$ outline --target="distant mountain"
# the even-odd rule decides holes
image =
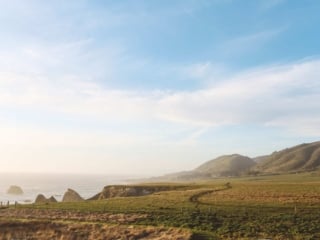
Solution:
[[[212,177],[231,176],[238,176],[247,171],[253,166],[256,164],[251,158],[237,154],[234,154],[230,155],[225,155],[209,161],[201,165],[197,168],[194,171],[199,173],[211,175]]]
[[[228,155],[224,155],[204,163],[195,169],[194,170],[175,173],[164,175],[166,176],[152,178],[151,181],[189,181],[209,179],[219,177],[233,177],[245,175],[273,174],[278,173],[287,173],[309,171],[320,169],[320,141],[306,144],[303,144],[272,153],[271,155],[267,155],[251,158],[237,154]]]
[[[279,151],[275,152],[268,156],[264,156],[262,160],[257,163],[257,165],[252,168],[252,171],[255,171],[259,173],[281,173],[298,172],[315,170],[320,167],[320,142],[312,142],[314,143],[303,144],[299,145]]]
[[[195,169],[191,171],[187,171],[170,174],[164,175],[166,176],[152,178],[151,180],[156,181],[189,181],[207,179],[214,178],[218,177],[239,176],[249,171],[252,166],[256,164],[253,160],[248,157],[237,154],[233,154],[231,155],[227,155],[221,156],[217,158],[204,163]]]
[[[258,163],[264,160],[270,156],[268,155],[264,155],[262,156],[254,157],[253,160],[257,163]]]

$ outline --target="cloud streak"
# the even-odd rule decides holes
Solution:
[[[291,118],[304,120],[300,117],[320,117],[314,110],[320,108],[318,101],[320,92],[320,86],[318,82],[320,75],[318,71],[320,64],[320,60],[311,60],[302,62],[250,71],[246,73],[236,75],[228,80],[221,81],[205,89],[190,91],[142,91],[109,89],[98,84],[77,78],[48,79],[42,76],[28,76],[9,73],[0,73],[0,105],[5,106],[11,105],[28,108],[49,109],[54,112],[67,114],[86,115],[99,119],[110,119],[130,121],[134,120],[155,119],[159,121],[166,121],[206,127],[211,126],[215,127],[228,124],[256,123],[262,125],[271,123],[275,124],[281,119]]]
[[[300,118],[301,114],[315,116],[314,109],[319,109],[318,99],[320,90],[318,82],[319,74],[317,70],[320,65],[318,60],[296,63],[275,67],[250,71],[244,74],[239,74],[210,88],[192,92],[176,93],[166,97],[161,100],[162,111],[160,111],[173,120],[182,121],[186,121],[201,124],[206,124],[215,126],[226,124],[256,123],[262,125],[279,118]]]
[[[264,30],[262,31],[249,34],[241,36],[235,37],[221,44],[217,50],[219,52],[220,52],[224,55],[236,56],[256,51],[263,46],[267,44],[274,39],[280,34],[284,31],[285,28],[280,28],[278,29]]]

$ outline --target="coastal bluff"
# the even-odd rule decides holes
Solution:
[[[151,194],[162,191],[166,191],[175,190],[178,188],[182,188],[184,186],[180,186],[156,185],[108,185],[110,186],[105,186],[102,191],[89,199],[87,200],[100,200],[109,198],[122,197],[126,197],[143,196]]]

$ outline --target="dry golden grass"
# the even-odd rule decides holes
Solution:
[[[135,240],[141,239],[148,240],[185,240],[190,239],[191,233],[186,230],[174,228],[170,228],[146,226],[118,225],[97,224],[89,223],[79,223],[73,222],[73,223],[45,221],[8,221],[4,222],[0,221],[0,239],[22,239],[61,240],[114,240],[118,239]]]
[[[210,194],[204,196],[199,199],[201,202],[213,204],[225,202],[232,202],[235,204],[239,203],[242,204],[262,204],[266,203],[275,204],[320,204],[320,183],[315,182],[313,183],[285,183],[263,182],[260,181],[256,182],[251,182],[240,182],[232,183],[232,188],[225,191],[214,192]]]

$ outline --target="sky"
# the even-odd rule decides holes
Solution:
[[[252,157],[269,154],[276,150],[307,142],[318,141],[320,136],[320,1],[316,0],[147,0],[72,0],[68,1],[0,0],[0,172],[37,172],[127,174],[156,175],[191,169],[220,155],[237,153]]]

